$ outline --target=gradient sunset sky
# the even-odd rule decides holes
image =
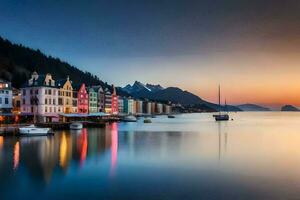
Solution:
[[[58,57],[82,69],[95,73],[103,80],[121,86],[132,83],[136,80],[146,83],[160,84],[165,87],[176,86],[192,92],[209,101],[216,101],[218,84],[222,84],[223,94],[231,104],[247,103],[257,103],[270,106],[288,104],[300,105],[300,0],[279,1],[275,0],[204,0],[193,1],[185,0],[179,1],[173,0],[165,1],[161,0],[85,1],[64,1],[60,0],[38,1],[27,1],[3,0],[0,4],[0,36],[36,49],[37,48],[49,55]]]

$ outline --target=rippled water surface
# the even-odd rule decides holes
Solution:
[[[78,132],[58,131],[54,136],[44,137],[6,137],[0,136],[0,189],[1,199],[83,199],[191,199],[296,199],[300,197],[300,113],[282,113],[278,112],[258,113],[248,113],[231,113],[232,121],[218,123],[214,121],[211,114],[189,114],[179,115],[174,119],[169,119],[164,116],[152,118],[153,124],[144,124],[142,119],[136,123],[114,123],[102,129],[84,129]]]

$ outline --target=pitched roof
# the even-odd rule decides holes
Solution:
[[[45,83],[46,75],[38,75],[38,78],[37,79],[33,79],[32,85],[31,83],[30,86],[28,80],[24,85],[23,83],[22,87],[39,87],[43,86],[50,87],[55,87],[57,86],[46,85]]]

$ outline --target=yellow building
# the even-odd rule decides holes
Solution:
[[[66,79],[56,81],[57,85],[58,89],[59,87],[58,96],[58,102],[59,106],[58,111],[62,113],[72,113],[73,109],[73,90],[72,83],[69,79],[69,77]]]

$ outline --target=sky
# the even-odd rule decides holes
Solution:
[[[58,57],[85,71],[89,71],[99,76],[102,80],[122,87],[137,80],[145,83],[160,84],[165,87],[174,86],[194,93],[207,100],[217,102],[217,87],[220,82],[222,89],[222,95],[230,104],[251,103],[256,103],[275,107],[284,104],[300,105],[300,0],[294,0],[279,1],[271,0],[160,0],[80,1],[47,0],[41,1],[25,0],[21,1],[13,0],[1,0],[0,7],[0,35],[16,43],[21,43],[32,48],[39,49],[48,55]]]

